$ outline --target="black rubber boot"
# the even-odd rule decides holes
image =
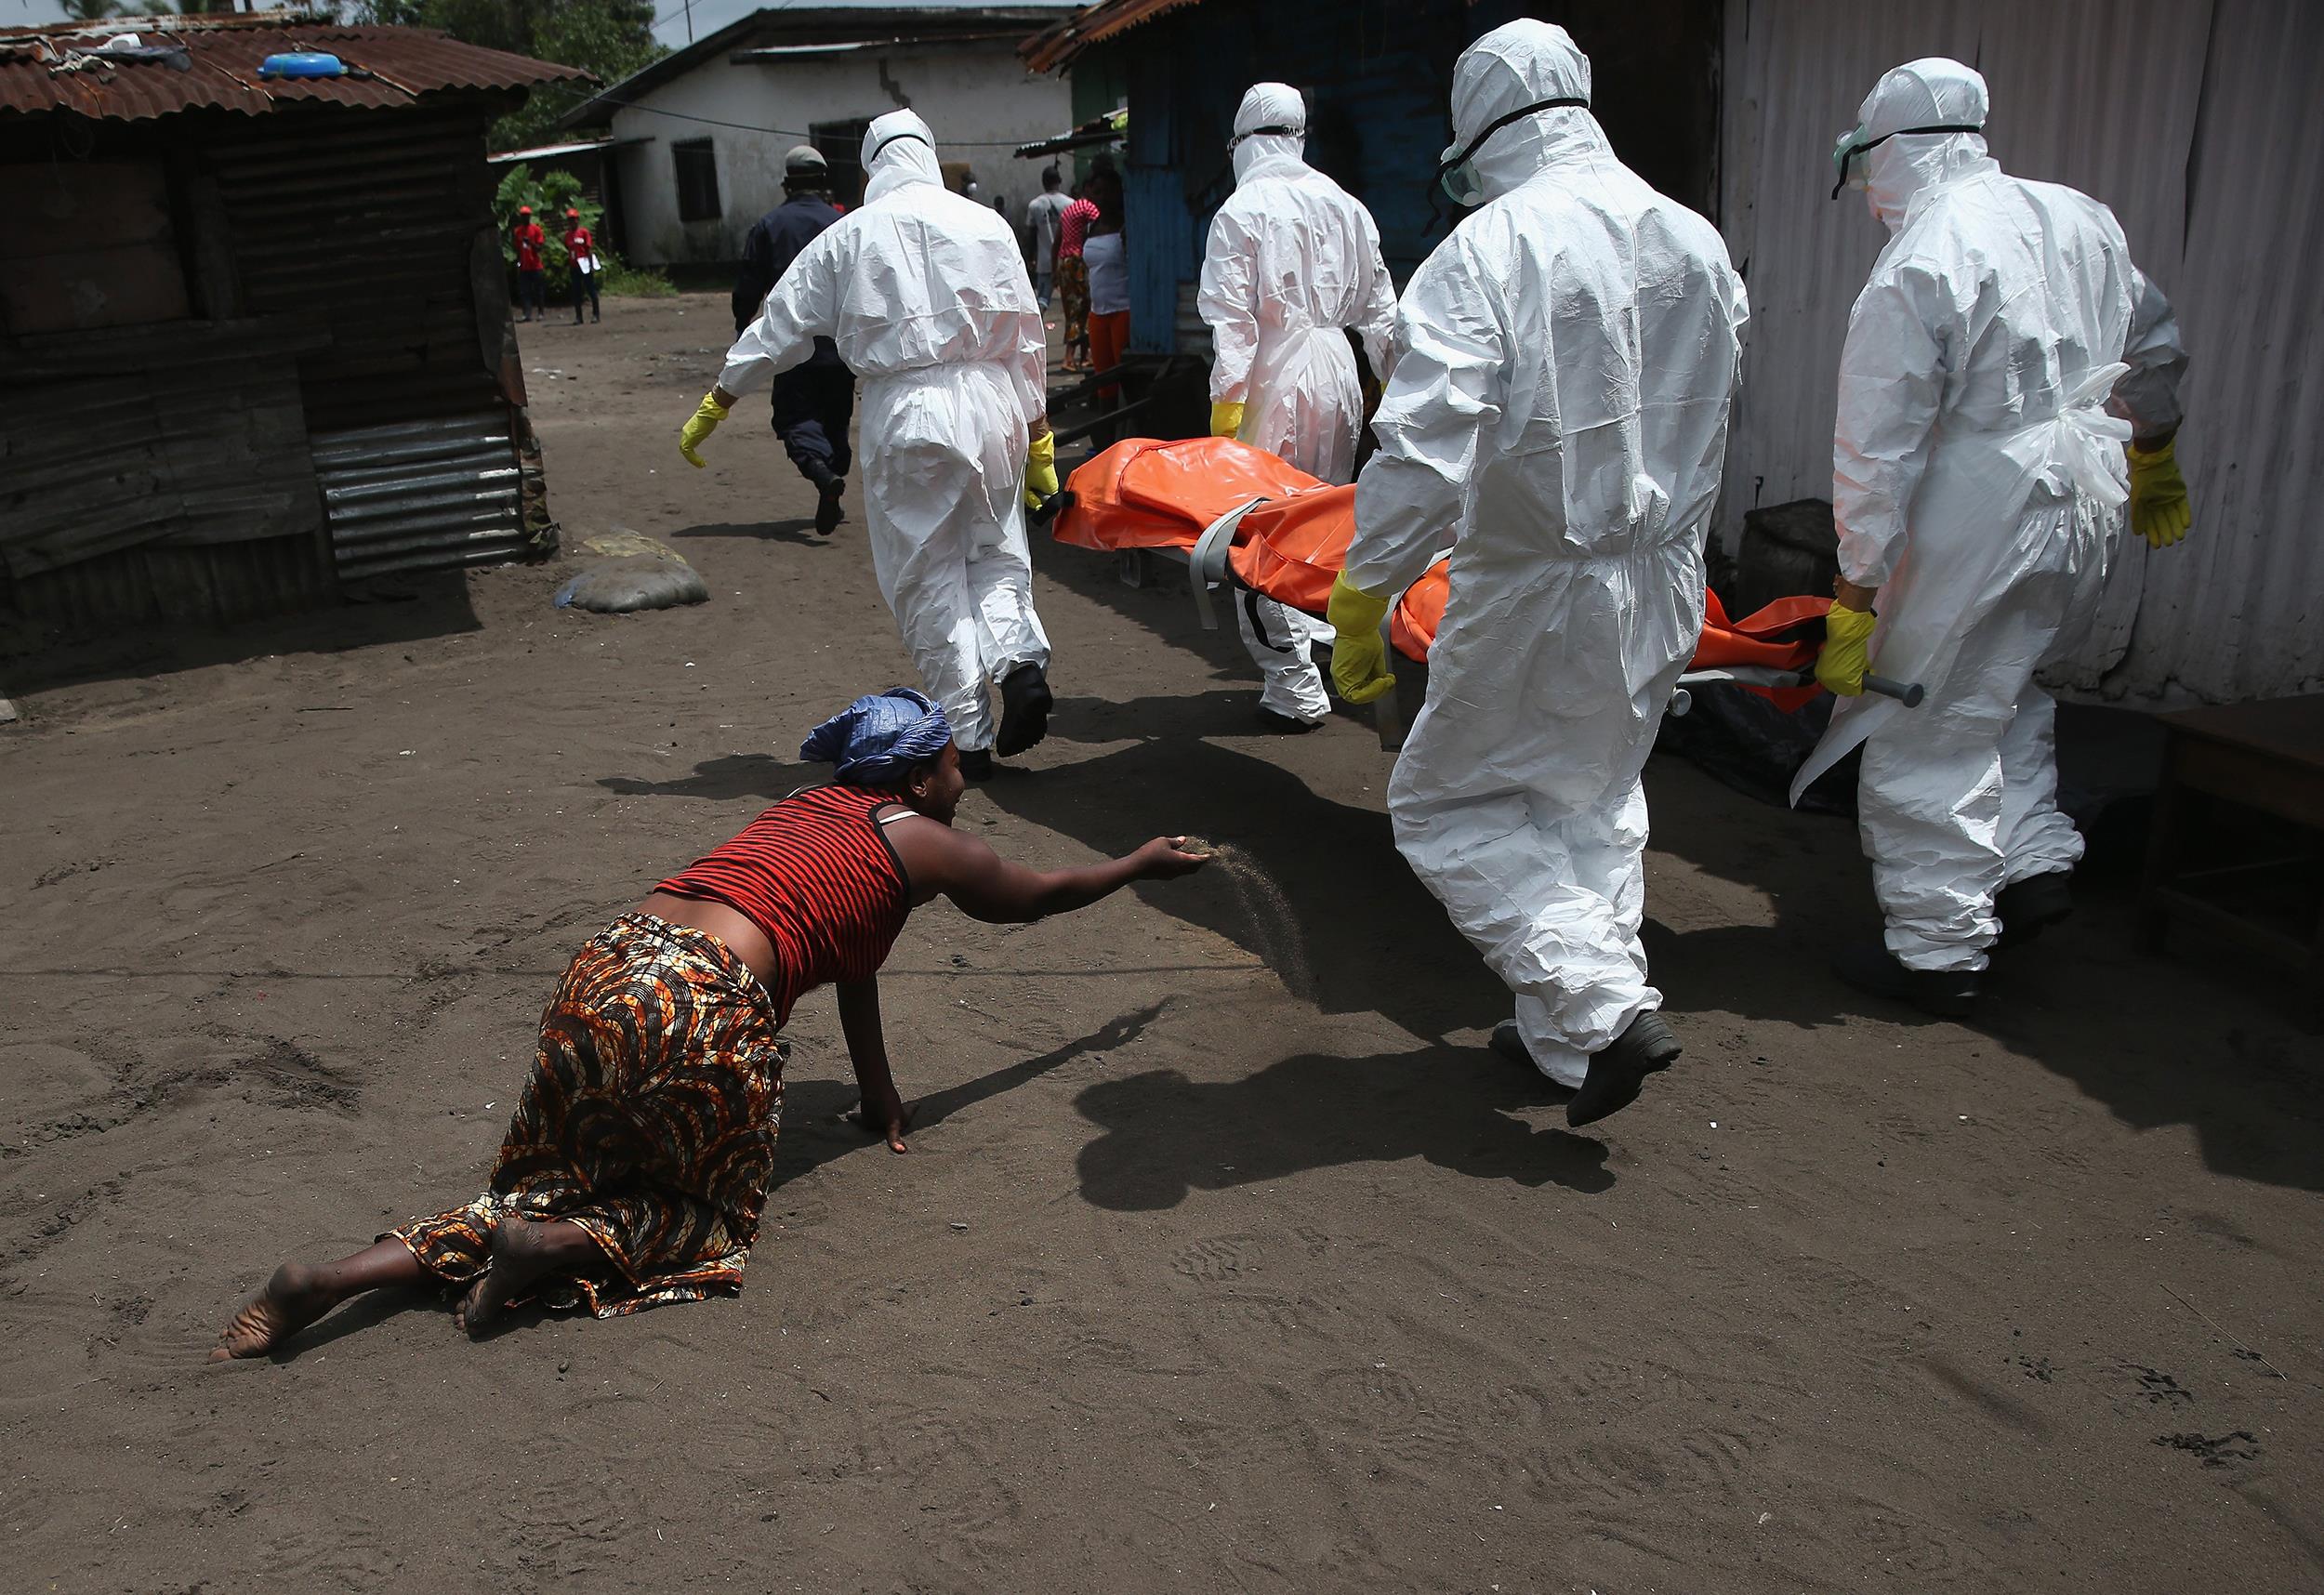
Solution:
[[[958,756],[958,767],[965,781],[983,782],[991,780],[994,771],[993,756],[990,750],[961,751]]]
[[[1617,1039],[1590,1058],[1585,1080],[1565,1108],[1568,1125],[1577,1128],[1602,1120],[1637,1100],[1646,1076],[1666,1068],[1681,1055],[1682,1046],[1657,1012],[1645,1012],[1635,1017]]]
[[[1982,983],[1976,970],[1914,970],[1904,966],[1882,944],[1870,943],[1846,949],[1832,960],[1831,969],[1838,978],[1856,990],[1909,1005],[1936,1018],[1965,1019],[1974,1008]]]
[[[1321,721],[1312,722],[1283,714],[1262,705],[1256,710],[1256,721],[1262,729],[1274,734],[1289,735],[1306,734],[1319,728]]]
[[[845,517],[840,501],[846,486],[844,479],[834,476],[824,479],[818,485],[819,498],[814,518],[814,530],[819,535],[829,536]]]
[[[1996,897],[1993,909],[2002,927],[1992,947],[1995,951],[2027,942],[2039,937],[2044,929],[2069,916],[2073,911],[2070,872],[2054,871],[2026,877],[2003,887]]]
[[[1045,738],[1048,718],[1053,705],[1053,696],[1039,665],[1024,664],[1012,670],[1001,683],[1003,713],[993,750],[1001,757],[1011,757],[1031,748]]]
[[[1511,1061],[1522,1064],[1538,1072],[1538,1067],[1524,1041],[1518,1026],[1513,1020],[1500,1022],[1491,1034],[1489,1046],[1494,1052]]]

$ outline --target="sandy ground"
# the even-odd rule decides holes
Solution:
[[[727,340],[722,303],[609,301],[603,327],[526,329],[554,505],[571,540],[620,524],[670,539],[708,578],[709,605],[625,619],[552,610],[566,564],[495,571],[227,637],[148,636],[0,664],[31,720],[0,734],[0,1533],[10,1589],[1588,1589],[1598,1591],[2316,1589],[2324,1579],[2324,1303],[2317,1044],[2253,976],[2135,956],[2119,893],[2009,964],[1974,1026],[1862,1010],[1822,970],[1826,950],[1872,923],[1851,827],[1752,804],[1667,758],[1651,770],[1650,947],[1688,1055],[1638,1106],[1585,1135],[1565,1129],[1557,1093],[1483,1049],[1504,1000],[1391,850],[1376,741],[1353,719],[1288,743],[1252,732],[1252,675],[1229,635],[1202,635],[1182,593],[1130,589],[1087,554],[1038,550],[1062,708],[1029,771],[973,793],[961,822],[1040,864],[1188,828],[1237,842],[1271,867],[1308,917],[1320,1001],[1287,996],[1221,880],[1140,888],[1079,916],[1001,930],[931,907],[909,926],[885,979],[890,1035],[919,1127],[899,1159],[838,1118],[853,1099],[827,994],[801,1005],[779,1185],[743,1296],[602,1323],[532,1314],[471,1345],[432,1298],[373,1299],[325,1322],[275,1361],[205,1366],[218,1325],[281,1258],[332,1256],[480,1188],[556,974],[596,927],[803,778],[789,751],[829,707],[908,675],[854,522],[824,543],[753,402],[693,473],[671,445]]]

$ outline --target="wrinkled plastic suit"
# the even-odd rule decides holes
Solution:
[[[1492,135],[1473,157],[1487,199],[1416,272],[1399,307],[1397,363],[1373,426],[1380,446],[1360,478],[1346,581],[1368,592],[1396,592],[1422,573],[1455,529],[1446,612],[1430,657],[1429,691],[1391,780],[1387,797],[1399,850],[1516,996],[1516,1024],[1537,1066],[1567,1086],[1583,1080],[1588,1058],[1659,1003],[1640,942],[1647,808],[1639,774],[1705,614],[1703,538],[1720,482],[1747,297],[1716,229],[1622,166],[1586,108],[1542,110]],[[1463,142],[1495,119],[1540,99],[1589,94],[1589,64],[1562,29],[1528,20],[1488,32],[1459,58],[1452,87],[1453,132]]]
[[[944,189],[929,129],[916,113],[898,111],[874,120],[863,139],[865,201],[808,244],[767,297],[760,317],[733,345],[719,386],[734,395],[811,357],[817,336],[833,337],[846,364],[863,379],[862,468],[868,534],[877,577],[928,692],[943,706],[963,752],[991,747],[996,731],[989,689],[1020,665],[1048,666],[1050,646],[1034,606],[1022,496],[1031,433],[1046,428],[1046,341],[1019,246],[1008,223],[990,209]]]
[[[1351,481],[1364,408],[1358,372],[1346,330],[1355,329],[1376,376],[1389,372],[1396,299],[1372,217],[1360,203],[1302,160],[1307,112],[1296,88],[1265,82],[1248,90],[1235,115],[1233,159],[1237,187],[1212,219],[1196,304],[1213,336],[1212,400],[1244,409],[1238,437],[1330,483]],[[1261,707],[1311,724],[1327,717],[1330,704],[1311,656],[1312,644],[1332,640],[1329,626],[1266,599],[1245,592],[1236,605],[1240,632],[1264,679]],[[1299,129],[1289,134],[1258,131],[1271,126]]]
[[[2053,704],[2033,675],[2083,640],[2118,541],[2127,491],[2124,441],[2168,436],[2179,426],[2178,380],[2185,361],[2168,303],[2133,266],[2121,231],[2106,206],[2070,189],[2006,177],[1974,133],[1896,136],[1862,157],[1869,207],[1893,233],[1855,306],[1842,352],[1834,452],[1834,497],[1842,575],[1880,590],[1871,669],[1928,689],[1917,709],[1868,695],[1842,702],[1792,797],[1853,746],[1864,745],[1858,821],[1893,953],[1909,969],[1978,970],[1998,929],[1992,901],[2006,883],[2073,867],[2084,843],[2056,802]],[[1931,123],[1984,123],[1987,86],[1970,67],[1929,58],[1886,73],[1861,108],[1867,135]]]

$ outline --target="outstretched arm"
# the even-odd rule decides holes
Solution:
[[[804,362],[813,352],[816,336],[837,335],[840,282],[837,242],[827,231],[799,253],[767,293],[757,320],[744,329],[730,349],[713,396],[723,406],[769,377]]]
[[[1393,600],[1436,559],[1459,518],[1463,494],[1483,438],[1499,418],[1503,395],[1506,340],[1493,307],[1498,286],[1463,248],[1446,247],[1433,255],[1413,278],[1397,316],[1393,364],[1372,428],[1380,447],[1357,481],[1355,529],[1342,571],[1345,583],[1361,593]]]
[[[902,1153],[907,1150],[903,1136],[910,1116],[896,1089],[885,1047],[877,978],[838,982],[837,995],[843,1035],[857,1078],[862,1098],[861,1112],[865,1128],[884,1138],[891,1153]]]
[[[1172,878],[1200,868],[1208,857],[1182,850],[1185,838],[1156,837],[1130,854],[1096,864],[1050,871],[1036,870],[1003,859],[983,841],[925,818],[897,822],[889,832],[913,886],[916,903],[944,895],[972,918],[993,923],[1025,923],[1084,907],[1137,880]]]

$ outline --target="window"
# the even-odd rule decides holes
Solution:
[[[871,118],[862,117],[836,121],[810,123],[810,141],[826,159],[832,199],[852,209],[861,204],[864,173],[861,164],[861,145]]]
[[[713,140],[706,138],[672,143],[679,218],[683,222],[717,220],[722,214]]]

